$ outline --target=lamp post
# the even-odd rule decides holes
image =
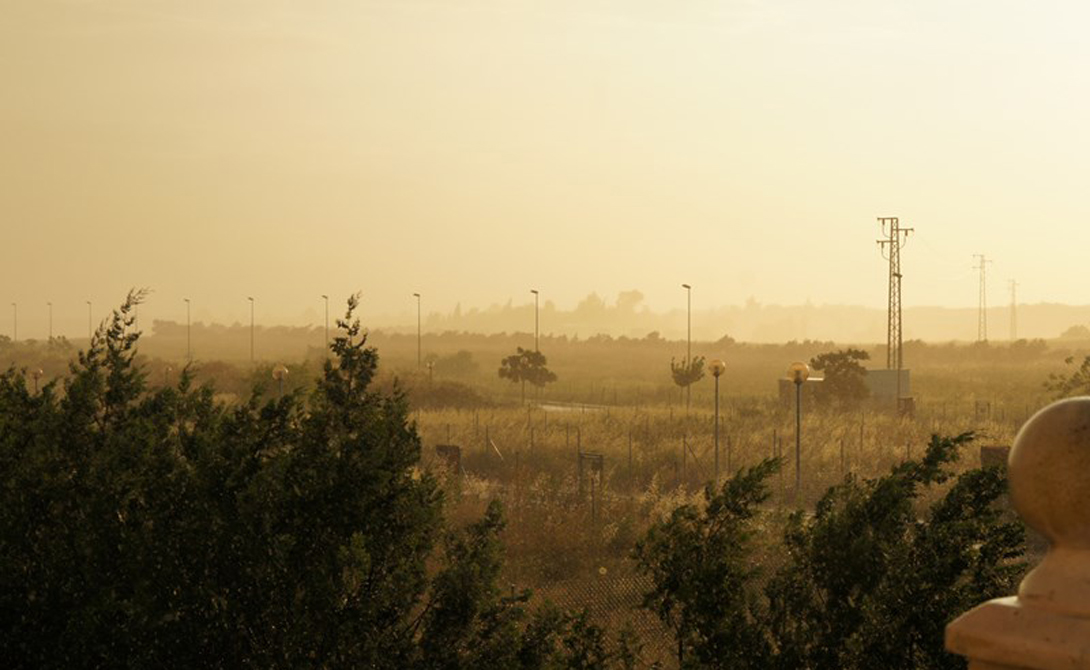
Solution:
[[[164,387],[169,387],[170,383],[170,375],[173,370],[172,366],[166,365],[164,369]]]
[[[52,302],[47,302],[48,311],[49,333],[49,337],[47,341],[52,342],[53,338],[53,317]]]
[[[44,374],[42,368],[37,368],[33,371],[32,375],[34,383],[34,393],[37,394],[39,390],[39,380],[42,376]]]
[[[725,363],[720,359],[713,359],[710,364],[710,368],[715,380],[715,400],[714,404],[715,410],[714,443],[715,460],[714,471],[715,481],[718,482],[719,476],[719,383],[719,379],[725,370]],[[730,460],[728,456],[728,471],[730,468]]]
[[[531,289],[531,293],[535,296],[535,352],[539,352],[539,292],[535,289]]]
[[[322,294],[321,296],[324,301],[325,314],[324,329],[324,339],[326,356],[328,359],[329,343],[329,299],[327,294]]]
[[[282,397],[283,391],[283,384],[284,380],[288,375],[288,369],[283,364],[278,364],[272,371],[272,378],[278,382],[278,397]]]
[[[254,362],[254,299],[251,295],[247,297],[250,304],[251,327],[250,328],[250,358],[251,366]]]
[[[418,350],[418,367],[420,367],[422,362],[422,342],[421,319],[421,294],[417,293],[412,294],[416,298],[417,306],[418,326],[417,330]]]
[[[191,346],[191,302],[189,298],[182,298],[186,304],[186,322],[187,344],[187,351],[186,356],[187,362],[192,363]]]
[[[92,338],[92,301],[85,301],[88,307],[88,335],[89,343]]]
[[[680,285],[687,291],[687,347],[686,364],[687,370],[692,365],[691,348],[691,285],[684,283]],[[686,410],[689,410],[691,402],[691,381],[686,387]]]
[[[789,366],[788,375],[795,385],[796,391],[796,465],[795,491],[794,495],[796,504],[798,505],[801,486],[801,389],[804,382],[808,379],[810,371],[808,365],[802,362],[794,362]]]

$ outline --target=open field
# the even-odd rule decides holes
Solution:
[[[639,604],[647,583],[633,570],[631,549],[652,520],[666,516],[677,504],[698,499],[702,486],[716,475],[714,384],[709,376],[694,385],[690,407],[669,376],[669,358],[684,353],[684,342],[598,338],[576,341],[547,338],[541,344],[559,381],[539,392],[530,388],[523,404],[519,387],[498,378],[495,367],[525,337],[433,336],[424,339],[431,374],[415,365],[415,338],[374,334],[371,339],[380,353],[379,387],[405,390],[424,449],[423,466],[444,475],[452,523],[477,518],[490,498],[502,498],[507,510],[505,582],[571,608],[585,608],[612,632],[631,627],[645,643],[645,659],[671,663],[669,634]],[[694,342],[694,355],[722,356],[729,364],[721,384],[718,471],[720,478],[770,457],[782,457],[785,465],[774,481],[766,525],[772,538],[786,514],[797,506],[811,508],[827,489],[849,475],[871,479],[921,452],[931,434],[977,433],[974,451],[963,454],[958,470],[979,466],[978,445],[1009,445],[1023,421],[1050,398],[1042,385],[1051,373],[1063,373],[1067,356],[1082,357],[1082,350],[1025,341],[1011,345],[929,345],[912,342],[907,348],[916,408],[913,416],[896,417],[889,402],[868,401],[854,407],[804,404],[798,455],[800,490],[795,496],[795,407],[776,398],[777,381],[788,363],[841,347],[832,343],[802,342],[775,346]],[[234,402],[261,386],[265,394],[307,393],[323,361],[321,348],[310,347],[302,357],[279,357],[290,369],[283,390],[269,377],[274,362],[266,359],[255,364],[198,359],[192,369],[197,381],[214,383],[223,401]],[[63,374],[74,349],[37,343],[6,344],[1,353],[15,366],[42,370],[42,382]],[[176,383],[184,362],[153,355],[167,348],[153,336],[146,339],[144,366],[151,386]],[[436,453],[437,445],[459,445],[462,454],[456,469]],[[872,362],[885,360],[881,348],[870,348]]]

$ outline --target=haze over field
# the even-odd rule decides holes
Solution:
[[[5,667],[197,667],[446,668],[901,668],[946,670],[961,663],[949,652],[1030,668],[1043,656],[1086,665],[1072,630],[1086,630],[1087,545],[1090,436],[1090,294],[1084,281],[1089,235],[1090,3],[932,0],[0,0],[0,656]]]
[[[745,303],[886,306],[886,266],[875,245],[878,216],[897,216],[916,229],[903,253],[905,306],[976,307],[977,288],[971,253],[990,256],[990,304],[1005,305],[1007,278],[1018,278],[1022,301],[1085,304],[1082,251],[1090,244],[1084,187],[1090,143],[1085,121],[1090,111],[1090,47],[1082,34],[1090,11],[1084,3],[796,1],[778,3],[623,0],[538,2],[440,1],[7,0],[0,9],[0,145],[0,219],[3,223],[0,304],[18,303],[26,336],[45,336],[45,301],[54,302],[57,332],[83,335],[89,299],[97,319],[133,285],[155,289],[140,318],[183,319],[182,297],[192,298],[195,319],[227,323],[248,321],[247,295],[258,297],[258,323],[320,323],[320,295],[365,291],[363,314],[405,326],[415,317],[412,292],[424,293],[426,313],[529,302],[531,287],[562,310],[574,310],[590,291],[610,297],[637,286],[656,313],[684,307],[681,282],[691,283],[700,310]],[[861,322],[860,339],[882,339],[883,331]],[[970,339],[976,331],[972,320],[948,338]]]

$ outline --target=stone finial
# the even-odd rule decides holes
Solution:
[[[1054,402],[1034,415],[1020,430],[1008,459],[1008,473],[1012,504],[1026,523],[1046,537],[1052,545],[1042,562],[1023,579],[1017,597],[1000,598],[980,605],[947,625],[946,648],[969,659],[971,668],[1090,668],[1090,396]]]

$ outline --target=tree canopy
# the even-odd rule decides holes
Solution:
[[[134,359],[138,335],[133,330],[133,311],[142,294],[134,293],[97,332],[64,379],[31,391],[23,370],[0,373],[0,630],[0,657],[11,667],[374,667],[379,668],[564,667],[573,648],[589,654],[602,632],[577,617],[550,609],[530,612],[527,592],[503,597],[495,583],[502,557],[498,536],[504,522],[498,502],[464,532],[444,527],[442,487],[419,466],[420,442],[401,391],[384,394],[370,388],[379,359],[352,316],[359,299],[352,297],[322,374],[309,398],[292,393],[270,400],[257,391],[243,405],[227,406],[214,401],[212,387],[194,388],[188,368],[174,386],[151,388]]]
[[[516,353],[502,359],[498,373],[500,378],[507,379],[514,383],[521,383],[523,400],[525,402],[525,384],[528,382],[539,388],[556,381],[557,375],[547,368],[547,358],[543,353],[517,347]]]
[[[672,379],[676,385],[683,388],[687,387],[703,378],[705,373],[704,370],[705,358],[702,356],[697,356],[690,360],[686,359],[679,362],[672,358],[670,363]]]
[[[766,480],[780,464],[768,459],[716,487],[706,486],[703,505],[682,505],[666,520],[653,525],[634,554],[653,584],[644,601],[676,633],[679,659],[684,667],[753,668],[964,668],[964,660],[943,651],[943,630],[948,621],[977,603],[1012,592],[1025,565],[1017,560],[1023,549],[1023,526],[993,504],[1005,491],[1006,479],[999,469],[971,470],[955,477],[949,467],[973,435],[964,434],[951,438],[933,437],[922,459],[899,464],[887,475],[872,481],[850,477],[827,491],[812,514],[797,512],[790,516],[781,543],[759,553],[755,534],[769,512],[760,506],[767,497]],[[917,505],[924,494],[935,501],[922,513]],[[931,489],[950,482],[941,496]]]
[[[822,384],[822,397],[827,400],[844,404],[854,404],[866,398],[869,393],[866,384],[866,370],[860,362],[871,359],[868,352],[857,349],[850,348],[821,354],[811,359],[810,366],[813,370],[824,372],[824,380]]]

